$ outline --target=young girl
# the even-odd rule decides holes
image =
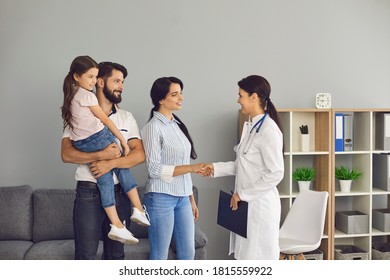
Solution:
[[[123,157],[129,153],[129,147],[126,141],[114,124],[103,111],[99,105],[97,98],[92,91],[97,81],[98,69],[98,65],[90,56],[78,56],[73,61],[70,67],[70,71],[64,80],[63,90],[64,94],[64,102],[62,107],[63,129],[68,127],[71,131],[70,139],[73,140],[74,147],[83,152],[95,152],[103,149],[118,139],[122,147]],[[115,195],[114,190],[113,171],[117,175],[119,182],[133,204],[133,213],[130,219],[141,225],[148,226],[150,225],[146,212],[139,201],[138,193],[136,189],[137,185],[129,169],[116,168],[111,171],[97,178],[97,183],[100,193],[102,205],[111,222],[111,229],[108,235],[110,239],[116,240],[126,244],[135,244],[139,241],[126,228],[119,218],[115,206]]]

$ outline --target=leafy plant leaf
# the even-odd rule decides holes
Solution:
[[[297,181],[311,181],[313,180],[315,176],[315,172],[314,168],[308,167],[301,167],[296,169],[295,169],[292,175],[293,179]]]
[[[355,169],[350,169],[344,166],[340,166],[335,168],[335,177],[340,180],[355,180],[360,178],[362,174],[362,173],[358,171]]]

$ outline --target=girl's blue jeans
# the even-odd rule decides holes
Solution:
[[[114,188],[113,171],[117,176],[119,181],[125,193],[127,193],[132,189],[137,186],[136,182],[134,178],[131,173],[130,169],[126,168],[114,168],[114,169],[98,178],[97,183],[100,193],[101,200],[103,208],[109,207],[115,205],[115,197]],[[109,145],[115,143],[115,137],[109,129],[106,127],[98,132],[88,137],[88,138],[76,141],[73,142],[74,147],[79,150],[85,152],[96,152],[102,150]]]

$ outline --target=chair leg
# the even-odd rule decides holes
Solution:
[[[305,260],[303,253],[300,253],[298,256],[298,260]]]

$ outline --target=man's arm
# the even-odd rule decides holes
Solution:
[[[102,160],[114,159],[120,157],[121,153],[119,148],[116,144],[112,144],[102,150],[98,152],[83,152],[78,150],[73,146],[72,141],[69,137],[63,137],[61,145],[61,153],[62,161],[65,163],[83,164],[87,164],[95,161]]]
[[[97,178],[105,174],[114,168],[131,168],[145,161],[145,155],[142,142],[140,139],[132,139],[128,141],[131,152],[126,156],[113,159],[109,160],[101,160],[93,162],[89,166],[91,173]]]

